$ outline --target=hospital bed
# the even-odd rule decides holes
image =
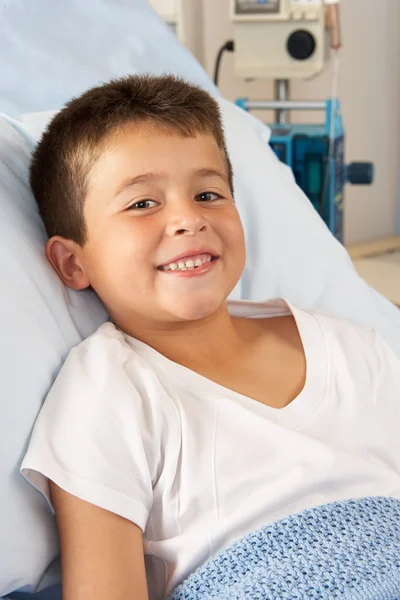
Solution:
[[[57,532],[54,519],[44,500],[18,473],[34,421],[46,394],[70,348],[92,333],[108,316],[92,292],[79,293],[64,289],[46,262],[43,250],[46,238],[28,183],[30,154],[50,118],[68,99],[100,81],[135,72],[176,73],[201,86],[215,96],[221,108],[228,148],[235,174],[235,198],[245,229],[248,253],[245,271],[231,297],[258,300],[281,295],[297,305],[334,313],[378,330],[400,355],[400,312],[358,276],[345,249],[330,233],[308,200],[296,185],[289,169],[281,164],[268,145],[270,132],[268,127],[223,98],[197,62],[178,42],[168,28],[144,0],[89,0],[83,3],[79,0],[13,0],[0,6],[2,32],[0,48],[3,64],[0,77],[0,228],[2,293],[0,297],[0,382],[1,388],[0,419],[0,524],[2,539],[0,555],[0,597],[10,600],[60,600]]]

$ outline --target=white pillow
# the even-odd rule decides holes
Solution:
[[[13,0],[0,3],[0,21],[1,25],[0,48],[1,63],[0,78],[0,111],[14,116],[29,112],[60,108],[69,98],[80,94],[97,83],[135,72],[174,73],[200,85],[214,95],[219,95],[218,91],[195,59],[179,42],[146,0]]]
[[[2,539],[0,554],[0,596],[28,584],[36,586],[59,548],[54,521],[41,497],[19,477],[19,465],[23,457],[34,421],[43,400],[62,362],[71,347],[88,335],[106,319],[106,313],[93,293],[87,291],[82,295],[64,287],[48,264],[44,254],[46,235],[28,184],[28,170],[31,148],[26,138],[22,137],[6,120],[0,118],[0,277],[2,292],[0,298],[0,383],[1,387],[0,424],[0,534]]]

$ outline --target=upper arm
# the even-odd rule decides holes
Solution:
[[[82,500],[63,490],[54,483],[50,482],[52,500],[55,510],[60,539],[61,553],[63,600],[119,600],[148,600],[148,593],[144,559],[142,530],[137,525],[118,515]]]

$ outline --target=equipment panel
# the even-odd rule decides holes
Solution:
[[[246,15],[276,13],[280,12],[280,0],[235,0],[235,15]]]

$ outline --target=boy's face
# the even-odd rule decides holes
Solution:
[[[221,151],[210,135],[200,134],[192,138],[164,133],[144,125],[140,128],[128,126],[111,138],[107,151],[102,154],[90,176],[84,214],[88,235],[86,244],[79,248],[77,257],[90,283],[104,303],[114,321],[123,329],[129,329],[128,324],[139,317],[144,327],[168,327],[177,322],[204,318],[216,311],[238,282],[245,264],[245,246],[242,225],[230,191],[227,166]]]

